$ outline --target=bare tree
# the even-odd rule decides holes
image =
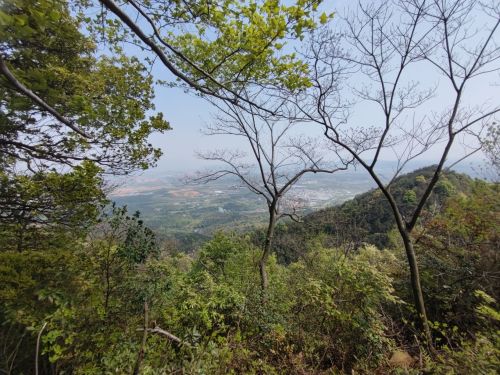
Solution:
[[[443,170],[456,162],[457,147],[478,135],[500,110],[498,103],[489,104],[484,102],[473,105],[476,94],[471,83],[484,86],[487,79],[500,69],[500,50],[498,44],[498,32],[500,21],[500,3],[492,1],[488,4],[473,0],[393,0],[395,1],[360,2],[355,12],[336,23],[341,31],[327,29],[313,35],[311,45],[303,55],[310,65],[312,87],[296,95],[279,95],[287,100],[291,119],[314,122],[321,125],[325,136],[337,153],[341,150],[352,157],[358,165],[365,169],[378,186],[390,206],[406,251],[415,306],[428,346],[432,351],[432,340],[425,307],[417,261],[413,245],[412,233]],[[429,155],[437,158],[437,162],[424,190],[411,213],[404,213],[396,200],[391,188],[393,181],[410,162]],[[380,159],[392,154],[397,161],[393,175],[387,180],[380,170]],[[370,127],[362,127],[352,114],[361,105],[370,111]],[[466,150],[457,160],[462,160],[478,149],[473,147]],[[433,98],[438,98],[440,110],[432,110]]]
[[[200,172],[189,180],[193,182],[205,183],[219,179],[225,176],[235,176],[248,189],[265,200],[268,210],[268,222],[261,257],[259,264],[262,291],[268,287],[268,275],[266,269],[266,264],[271,252],[274,233],[277,222],[284,217],[288,217],[294,220],[298,220],[299,209],[297,201],[286,200],[290,191],[301,178],[308,173],[333,173],[340,170],[345,170],[349,163],[348,159],[337,159],[335,163],[326,161],[321,154],[317,139],[308,137],[298,136],[294,129],[297,123],[290,121],[279,121],[264,115],[251,108],[247,112],[237,106],[225,103],[221,104],[213,103],[218,109],[214,124],[208,126],[205,132],[209,135],[226,135],[243,137],[248,145],[250,150],[249,155],[240,151],[218,150],[199,154],[202,159],[218,163],[220,167],[204,172]]]

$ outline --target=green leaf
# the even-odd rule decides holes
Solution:
[[[328,17],[326,13],[324,12],[323,12],[320,17],[320,23],[322,24],[326,24],[328,21]]]

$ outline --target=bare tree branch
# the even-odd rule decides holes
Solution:
[[[169,332],[157,326],[153,328],[147,328],[147,332],[154,333],[161,335],[178,344],[184,344],[184,341],[180,339],[180,338]],[[137,330],[140,331],[145,331],[143,330],[145,329],[141,328]]]
[[[251,107],[245,110],[235,105],[224,103],[212,102],[219,114],[215,117],[215,123],[209,125],[206,133],[210,135],[228,135],[241,137],[245,140],[249,150],[249,155],[241,152],[230,152],[228,149],[199,154],[202,159],[220,163],[223,167],[217,167],[213,170],[202,172],[191,178],[192,182],[200,183],[209,182],[230,175],[235,176],[252,192],[265,198],[268,210],[268,223],[263,251],[260,262],[261,284],[263,292],[267,289],[268,281],[266,263],[271,251],[274,230],[277,222],[286,216],[294,220],[299,220],[298,205],[287,206],[283,204],[285,198],[296,183],[305,175],[309,173],[333,173],[341,170],[345,170],[352,160],[337,159],[337,165],[326,160],[321,152],[321,148],[316,139],[302,136],[295,136],[295,127],[298,123],[292,119],[284,120],[271,116],[267,113]]]
[[[290,117],[297,121],[313,122],[322,126],[325,138],[330,141],[337,154],[344,152],[365,169],[378,186],[390,206],[406,250],[416,306],[430,349],[432,344],[411,235],[442,172],[458,137],[468,133],[476,133],[498,113],[500,108],[487,108],[483,105],[473,110],[467,107],[464,95],[473,79],[497,72],[500,68],[500,49],[496,40],[500,18],[499,8],[472,0],[396,0],[392,2],[360,2],[355,12],[338,23],[342,28],[339,32],[329,31],[313,35],[310,47],[304,53],[304,59],[309,62],[312,87],[296,95],[283,93]],[[391,184],[410,162],[426,154],[431,150],[440,150],[437,164],[428,183],[410,215],[406,218],[390,189]],[[437,84],[420,90],[421,82],[413,81],[415,70],[425,65],[443,75],[452,87],[449,96],[452,105],[440,115],[427,114],[422,106],[441,93]],[[376,103],[376,110],[371,114],[373,125],[366,127],[352,123],[349,117],[356,99],[363,103]],[[378,171],[377,164],[383,152],[391,151],[398,160],[393,176],[387,183]],[[486,12],[491,18],[489,24],[479,26],[477,32],[471,28],[475,15]],[[477,151],[469,149],[461,160]],[[349,103],[342,98],[356,97]]]

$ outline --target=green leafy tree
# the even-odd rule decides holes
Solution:
[[[58,248],[66,240],[79,238],[94,223],[106,201],[103,189],[103,180],[101,174],[101,169],[91,162],[85,162],[66,173],[60,173],[52,171],[38,172],[32,175],[10,175],[0,170],[0,234],[0,243],[1,251],[16,249],[17,251],[53,248]]]
[[[103,173],[121,174],[148,167],[157,161],[162,152],[149,144],[148,137],[153,133],[168,130],[169,126],[160,113],[153,114],[153,81],[143,64],[135,58],[129,58],[116,50],[108,51],[100,49],[90,36],[81,32],[82,22],[74,16],[67,2],[56,0],[39,1],[23,0],[9,0],[0,5],[0,216],[3,250],[14,248],[21,250],[28,246],[46,249],[83,234],[96,218],[105,200]]]
[[[153,232],[143,224],[138,212],[129,217],[126,207],[117,207],[113,204],[110,213],[104,214],[99,224],[94,227],[90,233],[89,251],[95,262],[95,276],[102,280],[103,308],[106,314],[111,307],[113,299],[122,287],[126,287],[125,270],[135,269],[138,265],[145,263],[148,258],[158,256],[159,252],[159,247]]]
[[[152,80],[144,65],[134,58],[129,58],[116,51],[111,54],[100,54],[95,43],[80,31],[81,22],[72,16],[67,2],[56,0],[39,1],[25,0],[8,0],[0,6],[0,108],[0,164],[5,168],[19,162],[32,171],[57,164],[74,165],[90,159],[112,173],[124,173],[137,169],[143,169],[153,164],[162,153],[147,142],[152,132],[168,130],[169,126],[161,114],[149,115],[150,111],[154,110]]]
[[[381,252],[373,247],[366,247],[353,256],[345,257],[342,251],[330,249],[317,248],[306,255],[304,259],[292,264],[289,282],[292,299],[289,334],[304,352],[307,362],[318,371],[335,368],[349,373],[358,361],[374,367],[382,361],[384,353],[394,344],[385,335],[387,321],[384,317],[383,305],[396,304],[400,301],[395,297],[391,279],[382,270],[391,260],[391,254]],[[371,372],[368,368],[363,371]]]
[[[131,41],[150,53],[150,61],[157,61],[172,74],[179,84],[200,94],[242,105],[247,104],[261,108],[266,106],[259,99],[245,94],[240,90],[253,86],[261,88],[270,84],[296,89],[310,84],[304,74],[307,70],[306,65],[297,58],[293,52],[286,49],[285,45],[290,38],[302,38],[303,34],[316,26],[315,14],[322,0],[299,0],[289,3],[277,0],[245,1],[226,0],[220,1],[152,1],[130,0],[124,3],[117,3],[112,0],[89,2],[95,9],[102,4],[106,9],[96,17],[92,29],[102,33],[112,41]],[[323,22],[328,17],[325,13],[318,21]]]
[[[34,367],[34,352],[36,336],[45,322],[50,322],[58,316],[66,315],[73,309],[72,301],[79,288],[79,272],[74,267],[76,263],[75,252],[78,244],[72,244],[72,252],[65,249],[46,249],[42,252],[27,250],[20,253],[16,251],[6,251],[0,252],[0,336],[2,348],[13,348],[8,351],[3,349],[0,353],[0,362],[5,373],[30,373]],[[54,335],[63,328],[50,324],[45,331]],[[46,358],[42,356],[40,363],[40,368],[45,368]],[[17,332],[16,336],[8,335],[11,331]],[[73,310],[72,317],[76,314]]]

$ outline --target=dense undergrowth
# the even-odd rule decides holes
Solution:
[[[40,333],[40,368],[43,373],[108,374],[133,373],[136,367],[143,374],[179,373],[194,374],[242,373],[267,374],[380,373],[495,374],[499,367],[500,347],[497,276],[499,186],[475,181],[469,193],[448,198],[438,212],[421,224],[416,241],[423,282],[437,353],[428,353],[416,327],[404,256],[395,235],[384,250],[365,244],[354,250],[324,247],[320,237],[308,241],[300,258],[288,264],[281,264],[272,256],[269,264],[270,286],[264,293],[260,288],[258,266],[261,252],[248,235],[218,233],[194,255],[163,251],[137,215],[129,216],[125,210],[115,208],[112,215],[105,217],[84,237],[78,235],[42,250],[4,251],[0,253],[1,348],[0,363],[3,373],[28,374],[34,368],[36,340]]]

